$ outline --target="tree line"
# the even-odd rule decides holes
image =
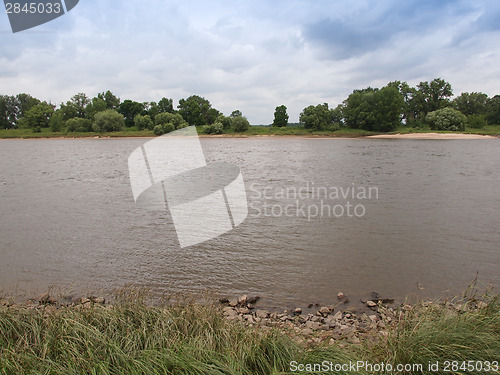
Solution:
[[[207,99],[196,95],[180,100],[175,110],[172,99],[164,97],[157,102],[139,102],[128,99],[122,101],[109,90],[90,99],[85,93],[78,93],[65,103],[61,103],[58,107],[24,93],[14,96],[0,95],[0,127],[5,129],[18,128],[30,128],[37,132],[44,128],[49,128],[53,131],[82,132],[104,132],[121,130],[125,127],[135,127],[139,130],[148,129],[159,135],[190,125],[203,126],[202,131],[206,133],[217,134],[230,129],[240,132],[249,129],[249,122],[238,109],[227,116],[213,107]],[[393,131],[399,126],[419,127],[426,126],[436,130],[464,130],[466,125],[475,128],[481,128],[488,124],[500,124],[500,94],[490,98],[482,92],[462,93],[452,100],[453,92],[450,84],[439,77],[429,82],[421,82],[413,88],[406,82],[394,81],[381,88],[368,88],[354,90],[340,105],[330,109],[328,103],[313,105],[304,108],[299,117],[299,124],[305,128],[317,131],[335,131],[342,127],[381,132]],[[273,126],[282,128],[288,125],[289,116],[285,104],[275,108]]]

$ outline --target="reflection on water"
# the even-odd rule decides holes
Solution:
[[[276,139],[209,139],[201,140],[207,162],[226,162],[240,167],[245,181],[249,203],[249,217],[236,229],[221,237],[181,250],[170,218],[163,212],[150,212],[135,206],[128,178],[127,159],[130,153],[147,140],[141,139],[28,140],[0,141],[0,288],[12,294],[23,291],[38,292],[52,285],[61,286],[76,293],[99,290],[110,293],[128,283],[150,287],[157,293],[195,292],[209,289],[225,295],[234,295],[242,292],[261,295],[263,304],[280,305],[332,302],[339,291],[355,297],[373,291],[399,298],[415,291],[418,282],[425,288],[421,293],[433,297],[463,290],[479,271],[480,282],[499,286],[500,200],[500,150],[497,140],[452,140]],[[364,198],[357,193],[371,188],[373,196]]]

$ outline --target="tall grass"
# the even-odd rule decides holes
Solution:
[[[148,307],[140,297],[118,298],[114,307],[95,305],[88,308],[83,306],[37,309],[29,309],[22,307],[0,307],[0,374],[285,374],[290,373],[290,362],[316,364],[326,361],[338,364],[360,361],[373,363],[412,364],[449,360],[464,361],[500,360],[500,315],[497,297],[493,297],[481,308],[477,308],[467,301],[457,310],[438,303],[422,303],[400,312],[395,326],[388,329],[389,337],[379,336],[376,341],[369,335],[358,345],[321,344],[316,346],[298,344],[291,335],[279,331],[245,326],[227,321],[215,305],[187,303]],[[430,372],[409,372],[405,374]],[[440,371],[431,373],[452,373]],[[360,374],[368,373],[361,369]]]

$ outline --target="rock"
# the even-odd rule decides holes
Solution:
[[[261,297],[259,296],[251,296],[253,297],[248,297],[247,302],[251,304],[255,304],[259,301]]]
[[[329,307],[325,306],[324,306],[320,308],[318,312],[322,315],[328,315],[331,311]]]
[[[258,318],[265,319],[271,314],[268,311],[264,310],[258,310],[256,311],[256,315]]]
[[[310,328],[304,328],[306,329],[302,329],[301,333],[304,335],[309,336],[313,334],[315,332]]]
[[[105,298],[103,297],[98,297],[94,299],[94,303],[101,304],[101,305],[105,304]]]
[[[321,323],[317,322],[308,321],[307,323],[306,321],[306,328],[309,328],[313,330],[317,330],[321,328],[322,327]]]
[[[92,301],[88,298],[84,298],[82,297],[80,301],[80,303],[83,305],[92,303],[90,302]]]
[[[340,300],[342,300],[346,298],[346,296],[343,292],[339,292],[337,295],[337,299]]]
[[[229,301],[229,306],[234,307],[236,307],[238,304],[238,299],[234,299]]]
[[[302,308],[298,307],[296,308],[295,308],[294,312],[297,316],[298,315],[302,314]]]
[[[366,302],[366,305],[371,308],[377,307],[377,303],[373,302],[375,301],[370,300]]]
[[[340,321],[343,317],[343,315],[341,311],[338,311],[333,317],[335,320]]]
[[[255,309],[255,305],[251,303],[248,303],[247,306],[248,309]]]
[[[379,319],[377,315],[370,315],[367,317],[371,320],[369,321],[376,323]]]
[[[478,309],[483,309],[488,307],[488,304],[483,301],[478,301],[480,302],[476,302],[478,303],[476,304]]]
[[[247,295],[243,295],[238,298],[238,303],[242,305],[245,305],[246,304],[248,300],[248,296]]]
[[[308,307],[309,309],[313,307],[315,305],[313,304],[312,303],[308,305]]]
[[[219,301],[219,303],[224,304],[229,303],[229,299],[227,298],[220,298]]]
[[[251,311],[247,308],[245,307],[241,307],[243,308],[240,308],[237,310],[239,314],[249,314],[250,312]]]

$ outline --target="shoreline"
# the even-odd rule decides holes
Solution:
[[[404,139],[427,140],[455,140],[459,139],[463,140],[472,139],[499,139],[500,136],[465,133],[440,133],[430,132],[428,133],[406,133],[386,134],[364,135],[355,136],[353,135],[325,135],[321,134],[301,135],[286,134],[282,135],[278,134],[219,134],[215,135],[203,134],[198,134],[199,138],[208,139],[247,139],[260,138],[269,139],[267,138],[280,139]],[[29,140],[68,139],[96,139],[100,140],[107,139],[154,139],[158,136],[85,136],[79,137],[71,136],[39,137],[22,137],[0,138],[0,141],[7,140]]]

